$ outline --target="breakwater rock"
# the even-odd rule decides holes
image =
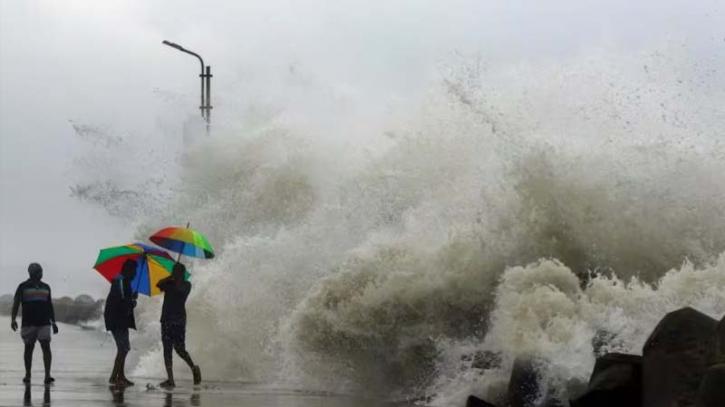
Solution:
[[[604,354],[598,358],[585,391],[567,403],[573,407],[725,407],[725,317],[720,322],[698,311],[688,307],[671,312],[663,318],[649,336],[642,350],[642,355],[632,355],[617,353]],[[534,365],[525,361],[516,361],[509,386],[508,401],[498,407],[546,407],[554,405],[567,405],[566,402],[556,402],[539,393],[539,379]],[[467,402],[467,406],[496,406],[472,395]]]

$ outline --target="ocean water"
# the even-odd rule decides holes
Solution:
[[[532,65],[503,66],[465,59],[443,64],[439,78],[421,97],[372,108],[334,93],[289,81],[285,99],[241,97],[234,112],[214,125],[212,135],[159,131],[140,146],[132,135],[120,135],[90,126],[76,127],[86,148],[73,163],[74,195],[136,225],[136,238],[143,239],[163,226],[190,224],[208,237],[218,254],[212,261],[190,260],[193,290],[189,299],[189,346],[195,358],[205,361],[205,377],[269,383],[277,386],[376,396],[388,400],[412,400],[436,406],[462,405],[468,393],[499,401],[516,356],[542,357],[543,392],[565,400],[581,389],[595,362],[595,351],[639,352],[652,327],[669,311],[688,305],[719,319],[725,314],[725,146],[723,140],[725,76],[712,61],[703,61],[677,46],[649,53],[631,54],[605,53]],[[137,313],[143,336],[158,337],[159,301],[143,299]],[[150,339],[133,371],[140,376],[160,376],[160,348]],[[472,365],[473,356],[482,350],[499,354],[501,365],[483,370]],[[593,339],[601,338],[602,349],[595,349]]]

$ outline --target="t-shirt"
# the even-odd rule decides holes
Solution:
[[[15,301],[19,301],[22,306],[22,327],[33,326],[41,326],[50,325],[55,319],[51,296],[51,289],[48,285],[40,281],[35,281],[27,280],[19,285],[15,294]]]
[[[161,322],[185,322],[186,320],[185,303],[190,292],[191,288],[191,283],[187,281],[182,282],[178,287],[175,282],[169,280],[158,286],[165,293],[164,298],[161,316]]]

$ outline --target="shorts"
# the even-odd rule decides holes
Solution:
[[[37,341],[46,341],[50,342],[51,338],[51,325],[44,325],[42,326],[27,326],[21,328],[21,337],[24,343],[27,345],[33,344]]]
[[[118,328],[111,331],[116,344],[118,350],[124,352],[129,352],[131,349],[129,335],[129,328]]]
[[[170,344],[177,349],[181,349],[185,348],[185,343],[186,321],[165,321],[161,323],[161,329],[162,343],[167,346]]]

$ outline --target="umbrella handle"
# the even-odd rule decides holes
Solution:
[[[138,293],[141,277],[141,273],[138,269],[143,270],[143,263],[147,261],[145,255],[144,255],[142,256],[141,257],[141,262],[140,262],[138,267],[137,268],[136,278],[137,280],[135,292]]]
[[[185,243],[182,242],[182,244],[181,249],[177,258],[177,263],[181,262],[180,261],[181,256],[183,252],[184,246],[185,248]],[[186,228],[189,229],[190,225],[190,222],[187,222],[187,224]]]

